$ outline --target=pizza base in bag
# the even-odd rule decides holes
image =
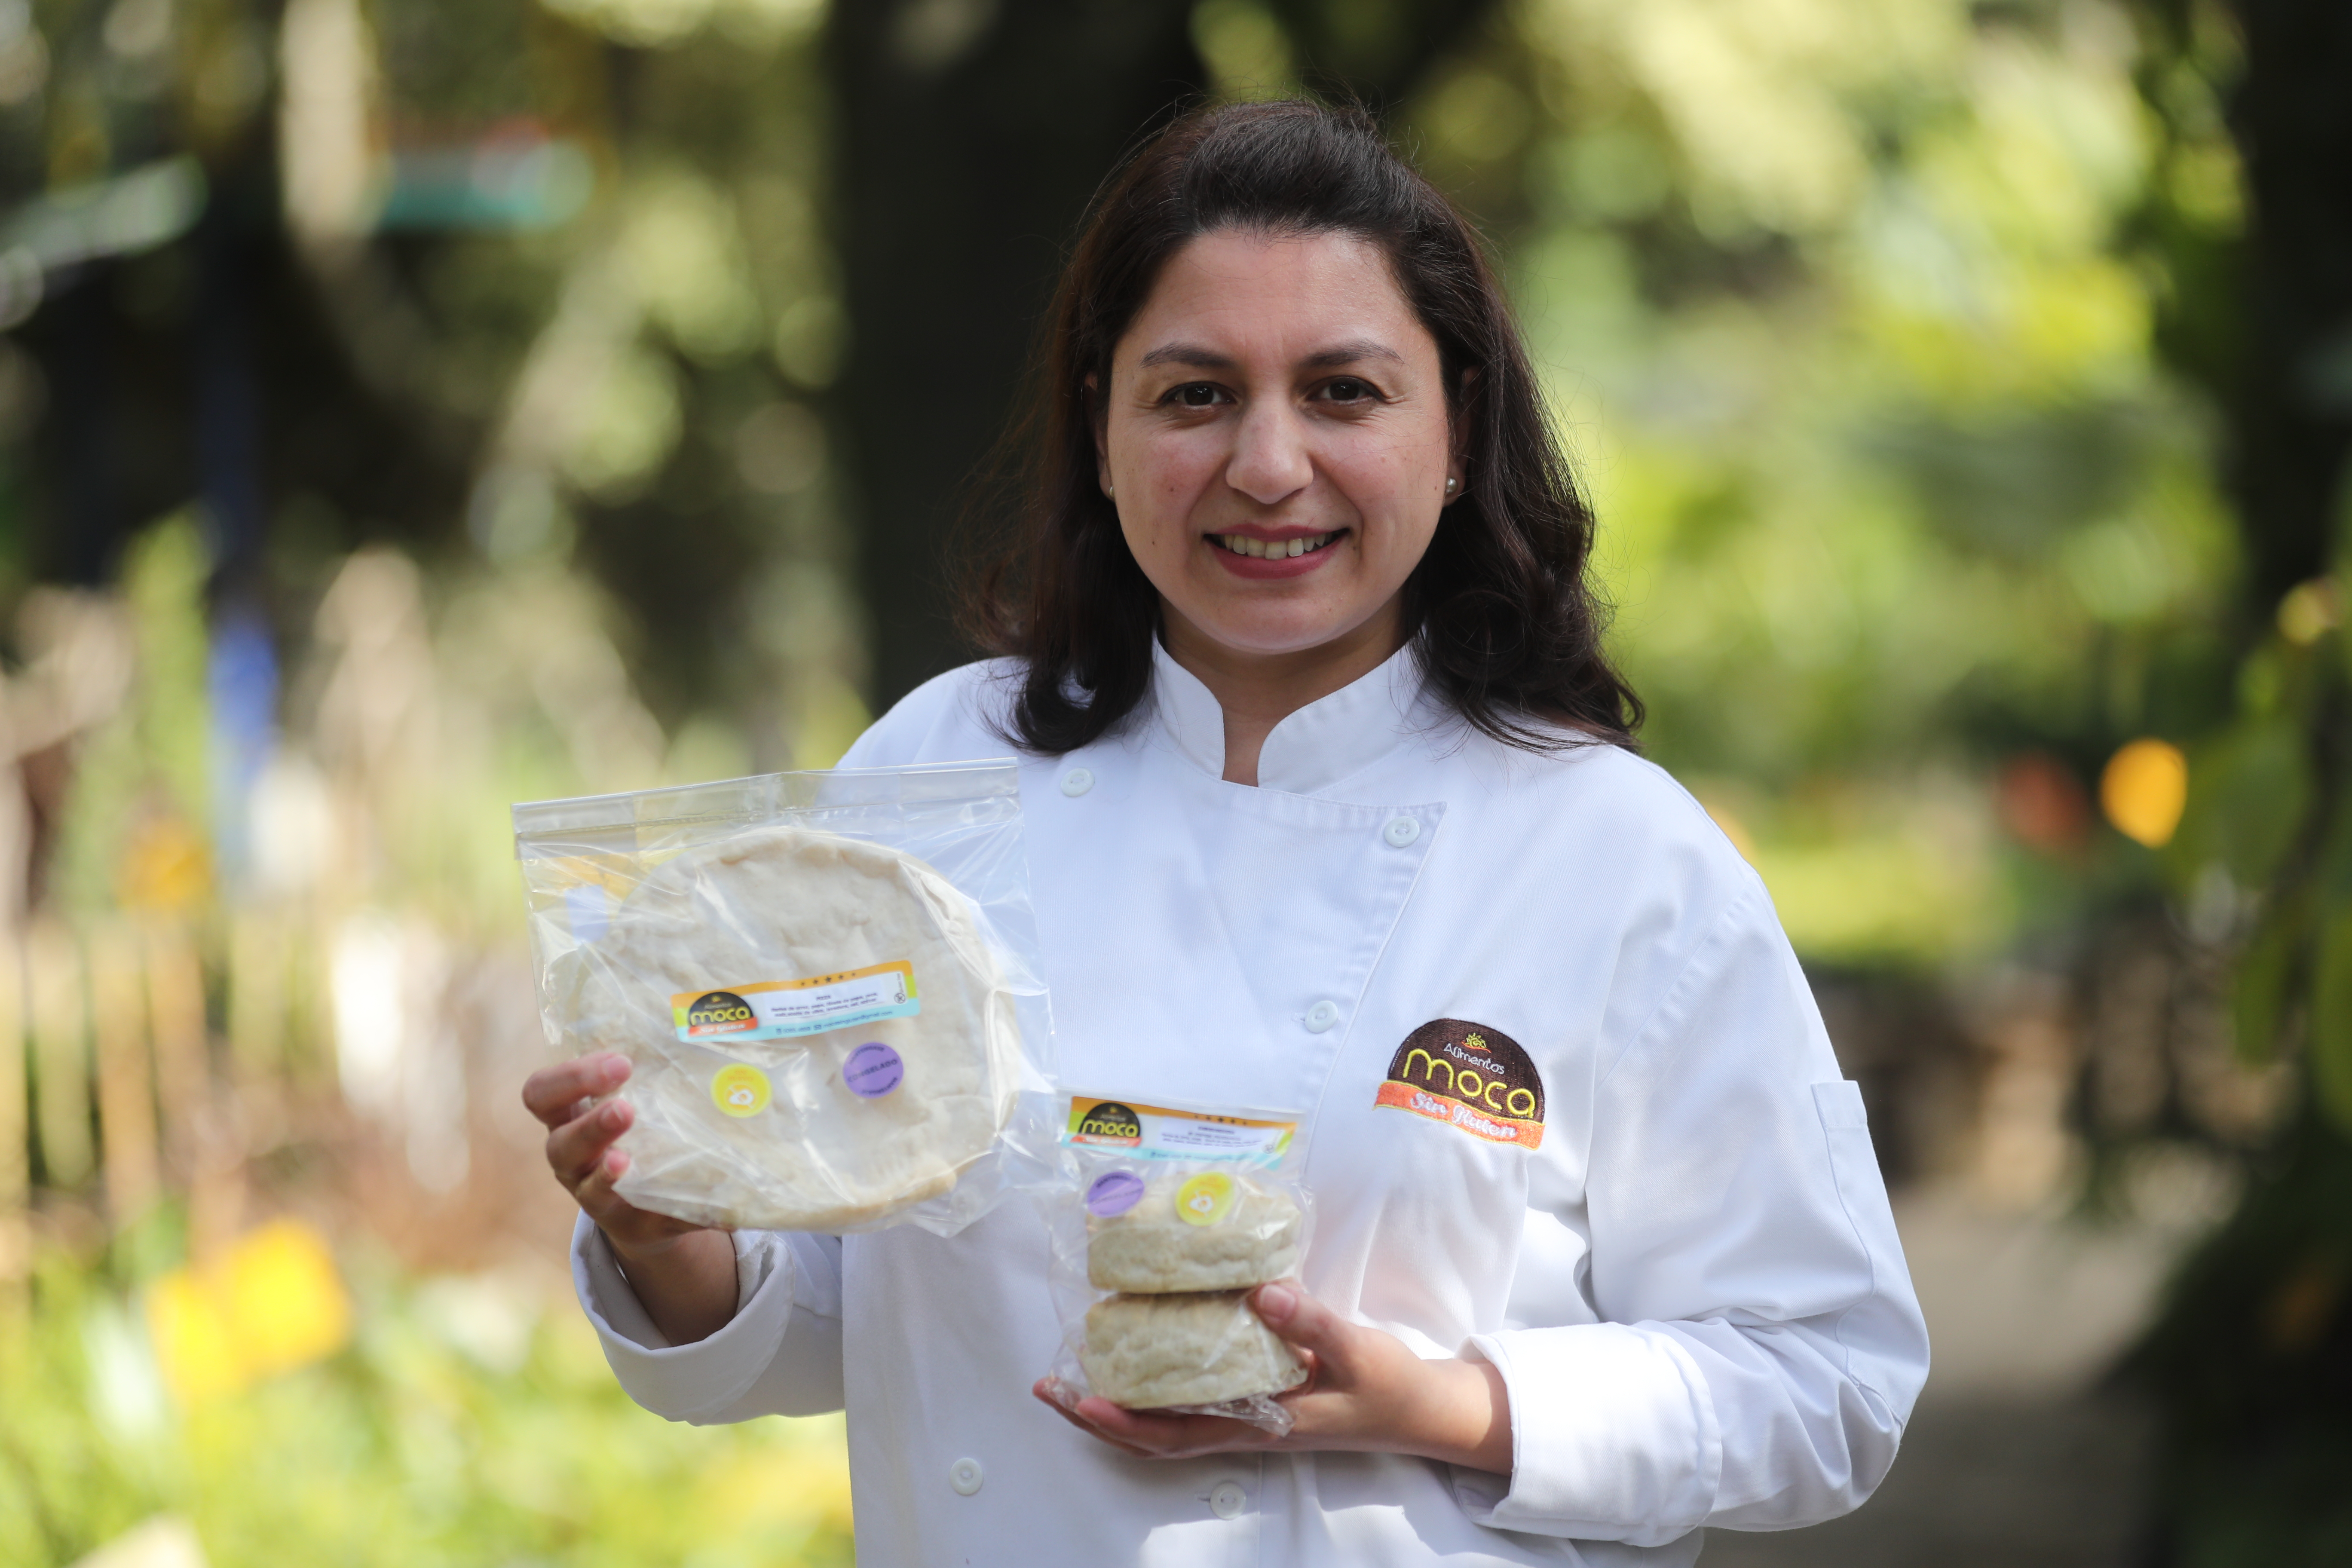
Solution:
[[[618,1142],[632,1161],[614,1190],[637,1206],[709,1226],[832,1232],[864,1228],[954,1187],[963,1169],[992,1150],[1016,1103],[1022,1049],[1013,1001],[965,897],[921,859],[893,848],[809,829],[765,825],[688,848],[663,861],[619,902],[599,937],[579,948],[565,1034],[585,1049],[614,1049],[634,1064],[625,1089],[637,1120]]]

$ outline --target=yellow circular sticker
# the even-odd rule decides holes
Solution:
[[[1186,1222],[1197,1226],[1211,1226],[1227,1217],[1234,1204],[1236,1189],[1233,1178],[1223,1173],[1209,1172],[1196,1175],[1184,1183],[1175,1194],[1178,1215]]]
[[[712,1085],[712,1097],[719,1109],[730,1116],[740,1118],[752,1116],[765,1110],[771,1102],[772,1091],[769,1079],[759,1068],[739,1064],[725,1068],[717,1074]]]

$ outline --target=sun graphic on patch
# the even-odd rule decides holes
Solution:
[[[1534,1149],[1541,1144],[1546,1100],[1540,1076],[1525,1050],[1502,1032],[1454,1019],[1436,1019],[1417,1028],[1398,1047],[1374,1104],[1411,1111],[1487,1141]]]

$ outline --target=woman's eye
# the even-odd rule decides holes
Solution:
[[[1205,407],[1213,405],[1219,399],[1220,389],[1212,384],[1201,383],[1187,384],[1177,389],[1176,397],[1182,405],[1189,407]]]
[[[1327,384],[1324,392],[1329,400],[1341,403],[1367,400],[1374,395],[1369,384],[1353,378],[1340,378]]]

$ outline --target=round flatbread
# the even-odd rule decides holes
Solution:
[[[1079,1358],[1091,1392],[1124,1408],[1143,1409],[1211,1405],[1287,1390],[1305,1382],[1308,1373],[1289,1346],[1265,1326],[1248,1304],[1246,1290],[1175,1295],[1118,1295],[1096,1303],[1086,1315],[1086,1342]]]
[[[1214,1205],[1218,1215],[1203,1224],[1197,1211],[1188,1218],[1181,1203],[1196,1173],[1155,1173],[1135,1206],[1113,1217],[1088,1216],[1088,1282],[1097,1289],[1145,1294],[1239,1289],[1296,1274],[1305,1216],[1290,1193],[1238,1172],[1224,1177],[1233,1184],[1229,1201]]]
[[[616,1049],[635,1064],[625,1091],[637,1120],[619,1143],[632,1161],[615,1191],[636,1206],[714,1226],[831,1232],[870,1227],[900,1210],[953,1188],[961,1172],[991,1151],[1014,1104],[1021,1051],[1014,1007],[969,901],[925,862],[896,849],[808,829],[767,826],[685,850],[662,863],[614,910],[604,933],[575,952],[566,1037],[582,1050]],[[744,1038],[759,1027],[812,1027],[866,997],[884,1005],[914,1010],[814,1032]],[[911,983],[893,994],[899,963]]]

